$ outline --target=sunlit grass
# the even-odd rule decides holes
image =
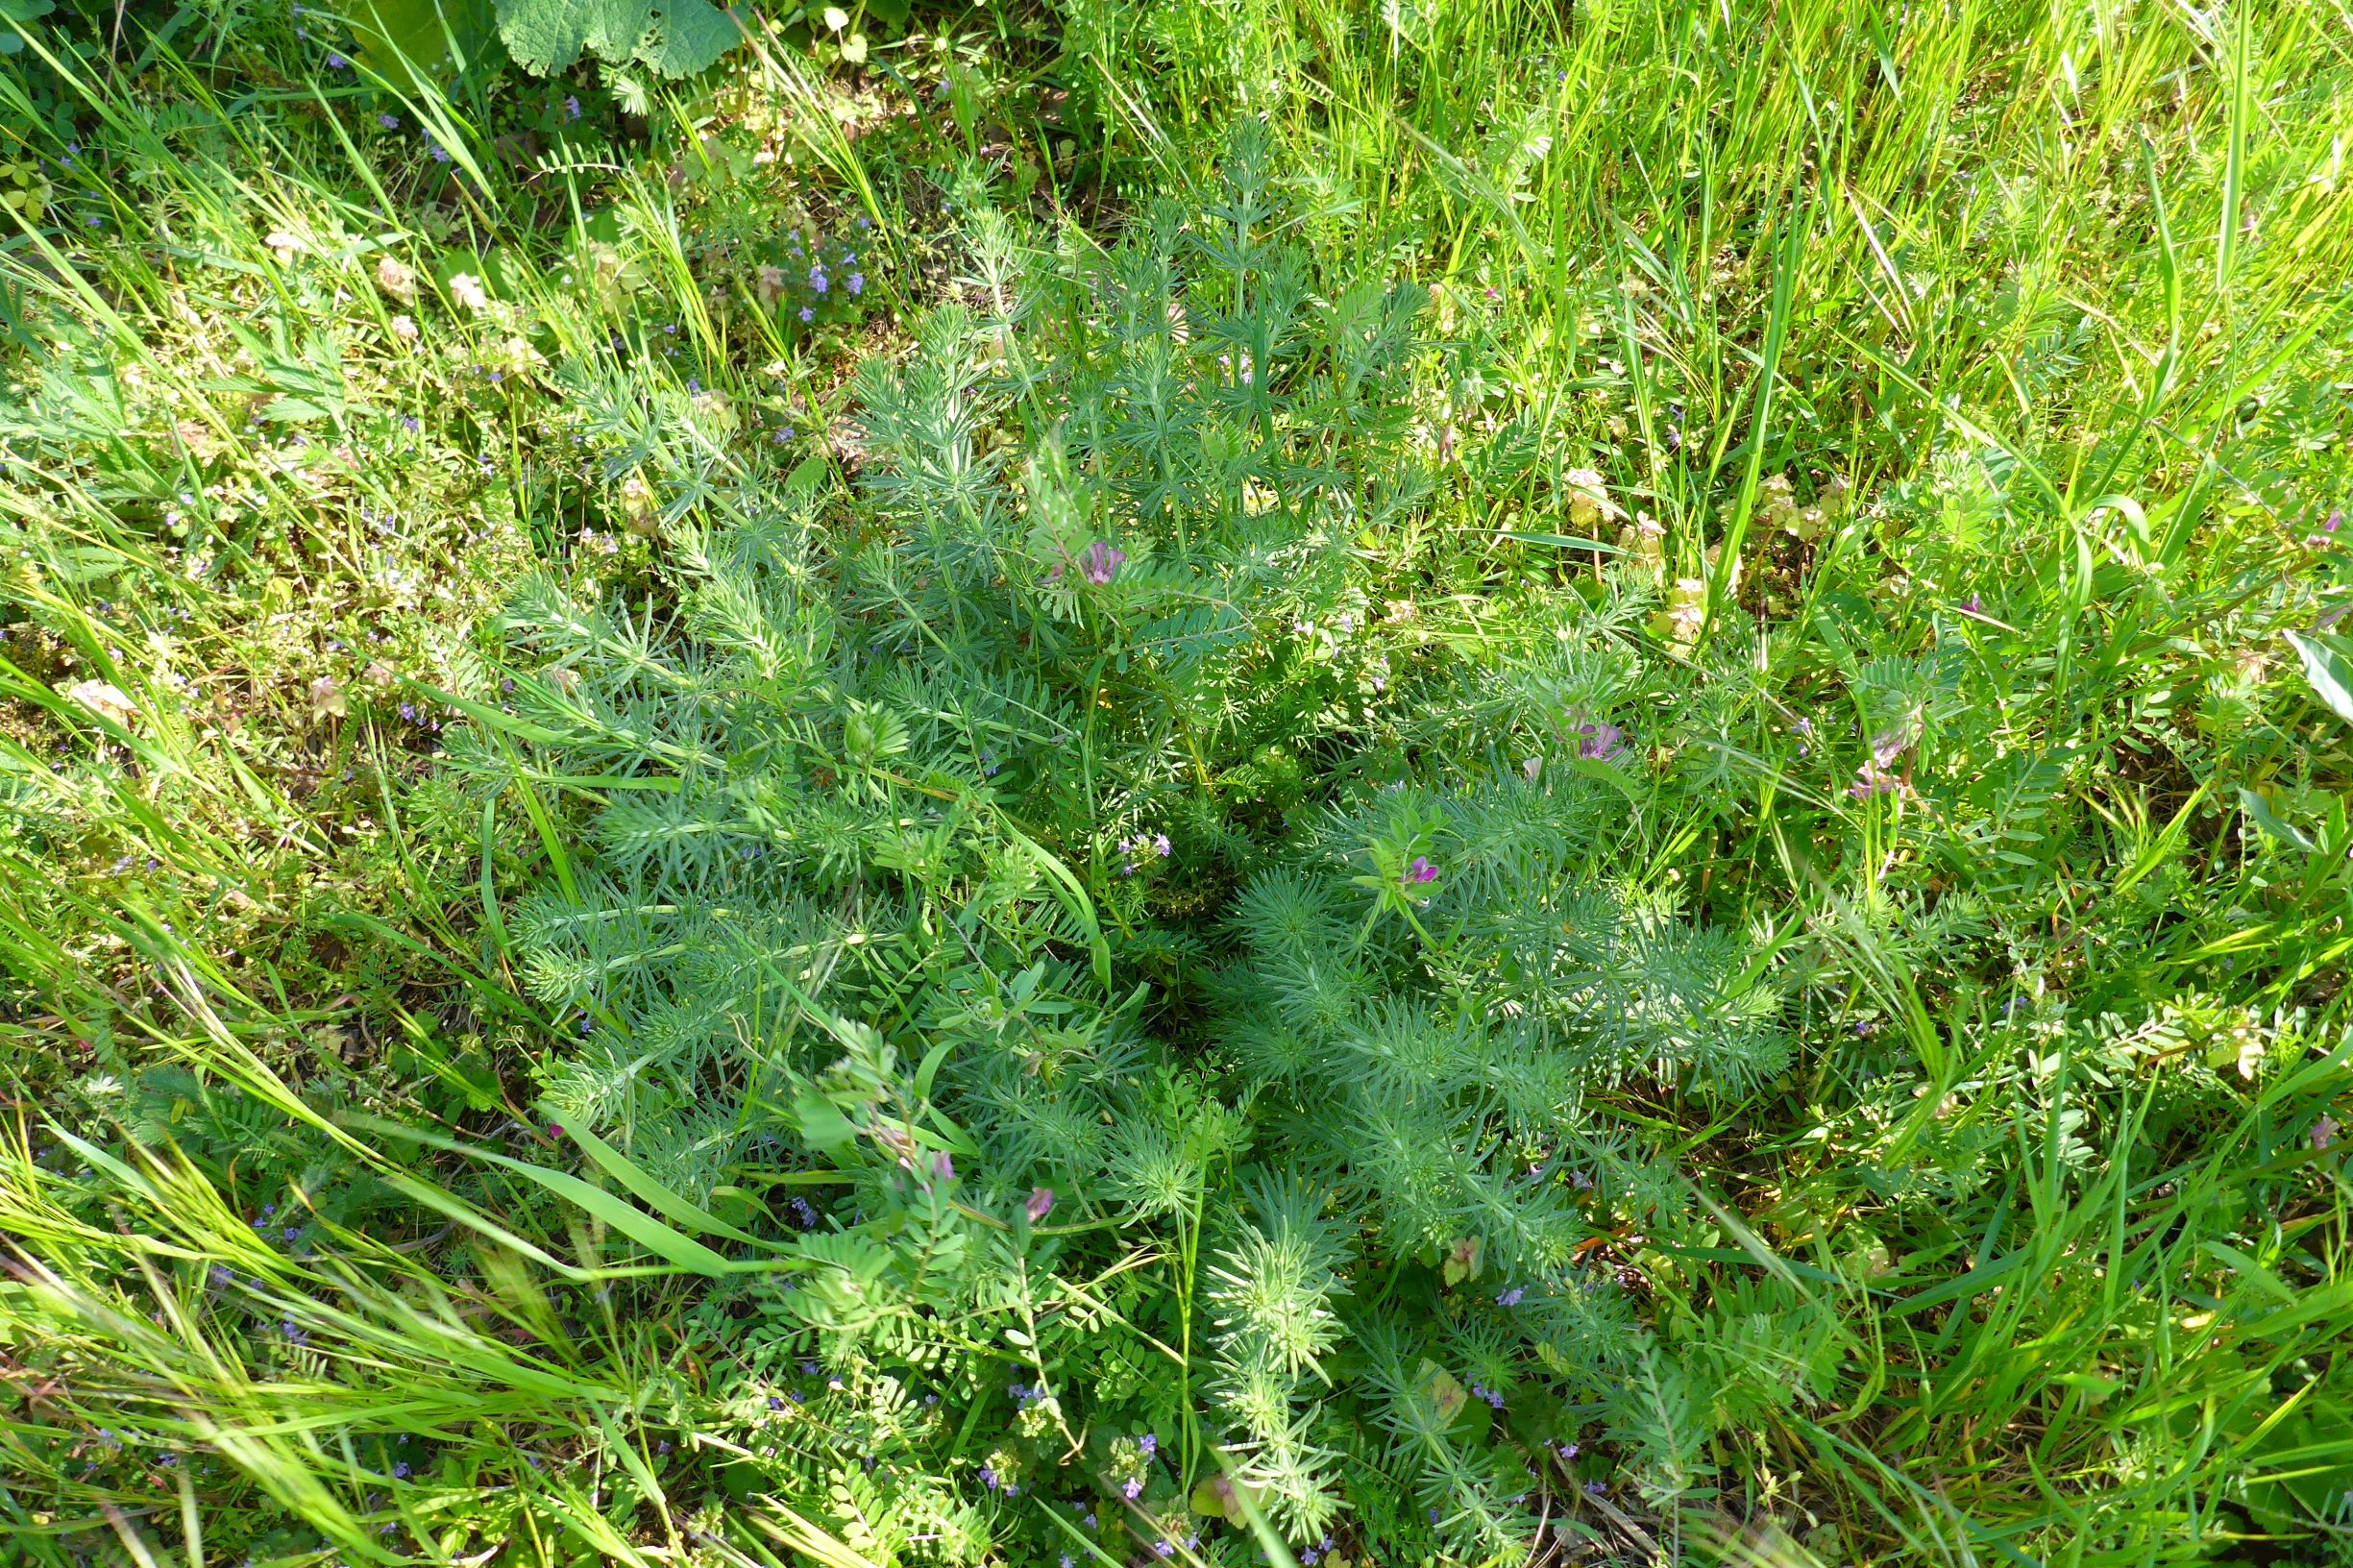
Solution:
[[[495,609],[532,568],[667,616],[678,575],[662,527],[745,518],[861,459],[847,364],[897,349],[934,300],[1007,301],[957,167],[975,153],[1022,224],[998,253],[1090,248],[1166,196],[1200,209],[1235,116],[1261,115],[1328,291],[1409,275],[1433,290],[1421,437],[1472,462],[1409,528],[1365,530],[1359,549],[1419,619],[1380,630],[1385,658],[1460,658],[1468,698],[1387,712],[1330,772],[1336,796],[1393,756],[1446,755],[1516,628],[1561,594],[1618,603],[1639,777],[1606,870],[1754,939],[1782,967],[1801,1051],[1788,1073],[1728,1107],[1630,1086],[1607,1110],[1670,1139],[1711,1205],[1704,1244],[1607,1238],[1673,1354],[1733,1355],[1751,1289],[1824,1325],[1813,1391],[1710,1437],[1711,1486],[1673,1500],[1556,1477],[1560,1511],[1614,1549],[1756,1560],[2132,1563],[2225,1557],[2241,1537],[2313,1563],[2338,1560],[2353,1472],[2344,1183],[2345,738],[2278,630],[2327,630],[2341,608],[2353,257],[2353,33],[2327,6],[2001,5],[1108,6],[1056,13],[1064,48],[987,60],[998,96],[968,133],[908,52],[904,135],[839,115],[817,69],[771,40],[717,98],[670,87],[642,130],[532,164],[497,129],[517,89],[487,79],[391,97],[322,69],[265,96],[164,46],[137,76],[33,46],[99,178],[58,167],[52,210],[7,244],[9,576],[0,892],[15,1122],[0,1146],[0,1220],[16,1270],[1,1293],[0,1532],[31,1561],[415,1561],[854,1562],[890,1556],[842,1479],[765,1500],[730,1466],[766,1415],[699,1361],[694,1223],[600,1213],[509,1166],[387,1132],[399,1123],[657,1201],[555,1135],[533,1103],[576,1024],[529,993],[509,926],[519,895],[558,871],[590,785],[541,776],[478,810],[431,777]],[[795,202],[888,248],[870,313],[829,336],[763,314],[757,269],[713,261],[709,236],[802,221]],[[1133,1266],[1189,1293],[1202,1220]],[[763,116],[790,167],[721,142]],[[1048,431],[1017,406],[985,439],[1030,448]],[[1111,908],[1117,869],[1053,844]],[[988,1452],[986,1432],[936,1454],[943,1478]],[[903,1533],[986,1538],[964,1517]]]

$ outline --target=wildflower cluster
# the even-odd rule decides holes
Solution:
[[[870,273],[879,253],[870,242],[871,221],[860,215],[846,231],[821,235],[812,231],[787,233],[749,248],[746,255],[751,266],[751,286],[760,306],[792,331],[859,320],[869,304]]]
[[[1154,859],[1166,860],[1172,852],[1171,841],[1164,831],[1146,836],[1141,834],[1118,840],[1115,848],[1120,860],[1119,876],[1126,877],[1135,875],[1140,863]]]

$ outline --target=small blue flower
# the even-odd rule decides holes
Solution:
[[[350,61],[339,54],[331,52],[327,58],[326,62],[330,69],[340,71],[350,69]]]
[[[802,306],[798,313],[798,319],[805,324],[813,322],[814,318],[814,311],[812,307]]]
[[[378,122],[381,128],[387,131],[398,131],[401,123],[398,117],[389,113],[380,113],[378,117]]]
[[[576,121],[581,117],[581,109],[576,96],[568,96],[564,101],[567,121]]]
[[[847,284],[849,291],[854,297],[862,294],[864,283],[862,273],[852,272],[847,279]]]

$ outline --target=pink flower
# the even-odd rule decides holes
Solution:
[[[1867,762],[1861,766],[1848,792],[1851,797],[1860,800],[1883,795],[1899,793],[1902,788],[1902,780],[1875,762]]]
[[[1041,1222],[1049,1214],[1055,1204],[1055,1194],[1051,1189],[1043,1187],[1034,1187],[1025,1205],[1025,1212],[1030,1222],[1034,1224]]]
[[[1623,751],[1623,732],[1619,726],[1605,723],[1580,725],[1577,733],[1585,738],[1580,743],[1579,753],[1582,759],[1606,761],[1613,758]]]
[[[1406,869],[1403,877],[1404,884],[1409,887],[1427,884],[1435,880],[1439,874],[1437,869],[1425,857],[1415,857]]]
[[[1098,540],[1082,554],[1080,563],[1082,575],[1095,586],[1107,586],[1113,581],[1121,566],[1128,557],[1125,552],[1107,542]]]

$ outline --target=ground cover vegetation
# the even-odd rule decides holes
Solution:
[[[2346,1001],[2353,382],[2353,21],[2318,0],[2231,5],[1099,0],[958,8],[8,0],[0,44],[1,1011],[0,1557],[33,1564],[1434,1564],[2353,1562]]]

